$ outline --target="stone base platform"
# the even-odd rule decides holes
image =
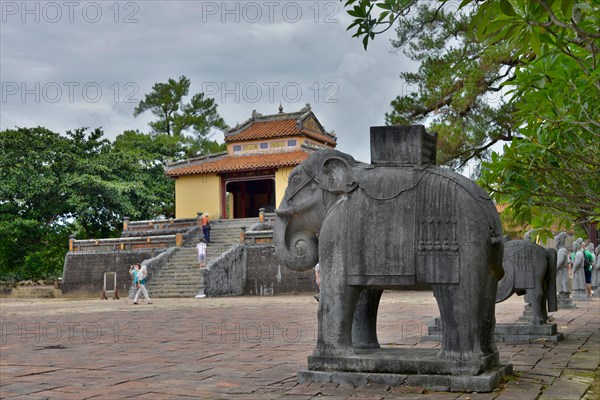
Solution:
[[[516,323],[512,324],[496,324],[495,335],[496,341],[499,341],[512,343],[536,341],[547,341],[555,343],[564,339],[564,335],[560,332],[557,331],[557,324],[553,323],[541,325],[534,325],[526,323]]]
[[[0,287],[0,297],[23,298],[58,298],[62,297],[61,290],[56,288],[52,285],[37,285],[35,286],[18,286],[14,288],[9,286],[4,286]]]
[[[440,359],[437,355],[439,349],[405,349],[386,349],[356,350],[357,355],[329,357],[313,356],[308,357],[308,370],[301,370],[298,374],[298,382],[337,383],[345,383],[357,386],[369,383],[377,383],[393,386],[400,386],[404,385],[424,387],[431,390],[459,392],[489,392],[495,389],[507,375],[512,374],[512,364],[498,365],[498,353],[489,356],[477,361],[460,365],[456,362]],[[462,371],[469,368],[483,371],[475,374],[469,374]]]
[[[557,331],[557,323],[552,323],[541,325],[535,325],[525,322],[517,322],[512,324],[496,324],[495,331],[495,339],[497,342],[518,343],[536,341],[546,341],[556,343],[564,339],[564,335]],[[439,317],[428,322],[428,334],[422,337],[422,341],[441,341],[441,331]]]
[[[559,310],[564,309],[573,309],[577,308],[576,304],[575,304],[571,298],[571,297],[570,293],[566,294],[562,293],[559,293],[558,298],[558,308]]]
[[[574,290],[573,290],[571,298],[575,301],[590,301],[591,299],[587,294],[585,290],[580,289],[576,289]]]

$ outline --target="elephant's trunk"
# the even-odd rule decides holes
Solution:
[[[318,261],[318,243],[316,235],[309,230],[303,228],[289,219],[278,215],[275,222],[273,239],[277,256],[281,262],[291,269],[297,271],[305,271],[314,267]]]
[[[277,216],[285,218],[289,218],[295,215],[302,214],[318,206],[318,197],[314,196],[305,200],[295,203],[290,202],[287,208],[283,208],[281,207],[275,210]]]

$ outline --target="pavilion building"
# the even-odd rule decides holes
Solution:
[[[337,141],[334,132],[327,132],[314,114],[309,104],[303,108],[297,112],[285,113],[280,105],[278,114],[264,115],[253,111],[251,118],[225,132],[226,152],[205,156],[168,164],[166,168],[166,175],[175,179],[175,198],[176,218],[187,218],[196,217],[198,211],[209,213],[213,219],[229,219],[257,217],[261,208],[271,211],[277,207],[283,198],[287,183],[287,178],[292,169],[306,159],[311,152],[324,148],[335,148]]]

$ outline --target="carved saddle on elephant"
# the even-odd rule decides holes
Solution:
[[[498,212],[491,206],[490,197],[471,181],[449,171],[432,166],[405,165],[400,167],[388,165],[368,166],[358,173],[358,188],[363,194],[351,196],[348,217],[348,243],[359,243],[363,245],[354,247],[348,258],[348,284],[374,286],[384,288],[401,285],[459,283],[460,272],[461,236],[469,235],[469,218],[478,214],[483,225],[489,226],[489,231],[497,231],[495,216]]]

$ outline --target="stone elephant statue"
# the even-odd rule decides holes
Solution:
[[[525,302],[531,304],[532,316],[531,323],[536,326],[548,322],[548,312],[558,311],[556,289],[557,261],[557,251],[551,248],[547,249],[527,240],[507,241],[504,245],[503,265],[505,274],[498,284],[498,289],[496,299],[497,304],[509,298],[512,294],[525,295]]]
[[[345,153],[330,149],[317,151],[291,172],[284,197],[278,209],[274,229],[274,241],[277,254],[283,263],[295,270],[308,270],[320,262],[321,290],[318,314],[318,337],[313,356],[353,356],[357,348],[379,348],[376,330],[377,307],[383,290],[430,285],[438,304],[443,325],[442,344],[438,357],[454,362],[457,373],[474,374],[481,372],[483,359],[497,363],[498,355],[494,341],[496,289],[503,274],[502,264],[503,246],[502,230],[497,210],[487,194],[472,181],[447,169],[435,166],[435,138],[420,126],[416,129],[408,127],[371,127],[371,147],[372,165],[358,162]]]

